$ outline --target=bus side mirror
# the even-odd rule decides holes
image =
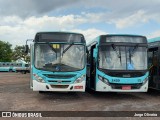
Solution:
[[[29,50],[29,46],[27,45],[25,45],[24,53],[28,54]]]

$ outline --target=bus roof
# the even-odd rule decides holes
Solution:
[[[100,39],[100,38],[105,37],[106,37],[109,36],[107,37],[114,36],[126,36],[130,37],[128,36],[135,37],[142,37],[146,39],[146,37],[142,35],[138,35],[126,34],[107,34],[105,35],[100,35],[98,36],[87,44],[88,45],[94,44],[95,43],[99,43]],[[145,42],[147,43],[147,39]]]
[[[66,33],[71,34],[78,34],[82,35],[84,34],[73,32],[61,31],[40,31],[35,34],[49,33],[63,33],[66,34],[64,33],[68,34]]]
[[[83,34],[79,33],[67,32],[40,32],[36,33],[34,42],[77,42],[84,43],[86,42],[84,38]]]
[[[127,34],[107,34],[105,35],[99,35],[102,36],[128,36],[141,37],[146,37],[142,35]]]
[[[160,42],[160,37],[154,37],[156,38],[147,39],[147,40],[149,43],[154,42]]]

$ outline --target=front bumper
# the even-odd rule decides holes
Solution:
[[[33,91],[50,91],[65,92],[85,92],[85,88],[86,84],[85,81],[80,82],[82,83],[70,84],[57,84],[59,85],[45,83],[41,83],[35,80],[33,80]]]
[[[148,81],[138,89],[123,90],[121,89],[114,89],[109,85],[106,84],[99,80],[96,85],[96,91],[107,92],[147,92],[148,88]]]

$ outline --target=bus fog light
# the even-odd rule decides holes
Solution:
[[[85,80],[86,76],[84,75],[83,75],[77,79],[74,83],[80,83]]]
[[[70,89],[71,91],[73,88],[73,86],[71,86]]]
[[[49,89],[49,87],[50,86],[46,85],[46,88]]]
[[[148,76],[142,83],[142,85],[146,84],[148,80]]]

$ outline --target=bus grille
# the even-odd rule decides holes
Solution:
[[[143,85],[141,83],[137,84],[116,84],[110,83],[110,84],[113,90],[114,89],[122,89],[122,86],[131,86],[131,89],[141,89],[139,88]]]
[[[71,83],[71,81],[67,80],[69,81],[57,80],[48,80],[48,82],[52,82],[61,83]]]
[[[69,85],[51,85],[52,88],[65,88],[65,89],[69,87]]]
[[[69,79],[76,76],[75,74],[66,75],[52,74],[42,74],[45,76],[49,78],[60,79]]]

